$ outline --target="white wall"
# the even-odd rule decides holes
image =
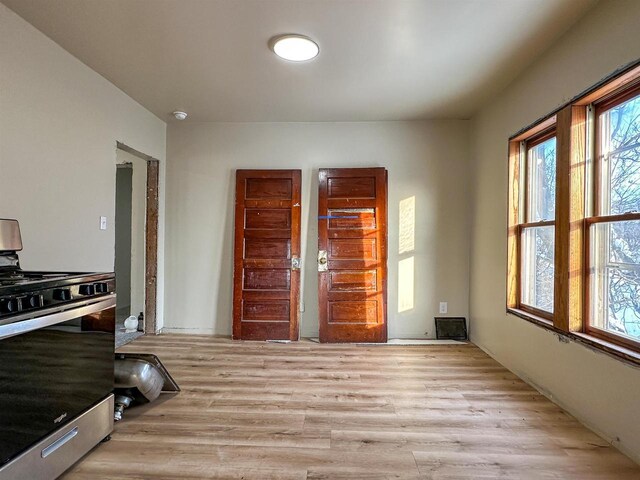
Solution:
[[[506,254],[507,142],[510,135],[548,113],[619,67],[640,57],[640,3],[636,0],[602,1],[496,99],[474,118],[473,160],[475,193],[470,203],[473,207],[471,263],[471,310],[472,320],[471,339],[507,367],[536,386],[553,400],[635,459],[640,462],[640,423],[637,419],[640,407],[640,368],[630,366],[603,354],[595,352],[580,344],[559,342],[557,336],[521,319],[505,314],[506,293]]]
[[[438,301],[449,301],[449,315],[467,316],[468,310],[468,121],[442,121],[438,122],[306,123],[236,123],[170,124],[168,129],[167,254],[167,292],[165,330],[230,334],[232,322],[232,284],[234,173],[236,168],[300,168],[303,173],[302,207],[303,299],[306,309],[301,318],[301,336],[317,336],[318,327],[317,286],[317,173],[323,167],[386,166],[389,171],[389,241],[388,324],[390,337],[415,337],[434,336],[433,317],[438,314]],[[415,303],[413,309],[398,314],[397,289],[398,261],[408,255],[398,255],[398,207],[401,199],[416,196]]]
[[[160,249],[159,258],[163,258],[164,165],[166,140],[166,124],[5,7],[0,5],[0,154],[0,217],[19,218],[25,247],[21,257],[23,268],[38,269],[91,271],[114,271],[114,233],[116,154],[116,142],[120,141],[161,161]],[[162,318],[163,264],[159,268],[158,317]],[[107,216],[108,230],[99,230],[99,216]]]

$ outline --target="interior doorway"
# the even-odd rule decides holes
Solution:
[[[124,327],[124,322],[127,317],[132,316],[139,320],[139,331],[141,335],[144,329],[145,281],[144,277],[145,255],[146,187],[147,166],[146,162],[118,148],[117,152],[116,179],[115,253],[115,267],[117,300],[116,317],[117,333],[121,333]],[[133,340],[137,335],[129,333],[128,340]]]
[[[156,322],[158,211],[158,191],[159,175],[158,160],[118,142],[116,153],[116,179],[115,256],[114,269],[116,276],[117,310],[117,328],[122,329],[124,320],[130,315],[140,319],[139,326],[140,333],[157,333]]]

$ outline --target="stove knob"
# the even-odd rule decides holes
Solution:
[[[101,283],[95,283],[94,285],[96,294],[97,293],[106,293],[108,292],[108,288],[107,283],[103,282],[99,282]]]
[[[85,285],[80,285],[79,290],[79,294],[87,296],[93,295],[97,292],[95,292],[95,288],[93,284],[83,284]]]
[[[20,302],[15,298],[7,298],[0,300],[0,313],[17,313],[20,309]]]
[[[43,296],[36,294],[34,295],[29,295],[25,297],[22,301],[22,305],[23,309],[28,309],[39,308],[43,306]]]
[[[71,300],[71,293],[70,289],[66,288],[60,288],[58,289],[54,289],[53,294],[53,298],[54,300],[63,301],[67,301]]]

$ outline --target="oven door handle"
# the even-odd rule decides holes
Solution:
[[[4,325],[0,325],[0,340],[61,323],[80,317],[96,313],[116,305],[116,295],[112,294],[107,298],[91,304],[45,315]]]

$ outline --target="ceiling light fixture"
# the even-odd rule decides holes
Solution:
[[[172,114],[176,119],[181,121],[186,119],[188,115],[186,112],[182,111],[174,111]]]
[[[317,43],[305,36],[297,34],[288,34],[275,37],[270,41],[271,48],[275,54],[282,58],[290,61],[299,62],[310,60],[316,57],[319,52],[319,47]]]

